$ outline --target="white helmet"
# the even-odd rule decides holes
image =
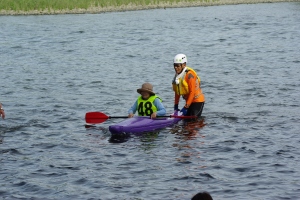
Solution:
[[[187,60],[186,55],[182,54],[177,54],[174,58],[174,64],[178,63],[182,64],[183,63],[187,63]]]

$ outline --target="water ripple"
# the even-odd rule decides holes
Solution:
[[[209,191],[215,199],[297,199],[299,195],[299,98],[299,29],[299,4],[291,2],[281,3],[183,8],[83,15],[23,16],[1,16],[0,25],[1,39],[0,58],[1,100],[6,112],[6,120],[0,120],[1,185],[0,196],[8,199],[191,199],[192,195],[204,190]],[[206,99],[202,118],[194,123],[179,123],[171,127],[154,132],[116,137],[110,134],[108,126],[123,119],[111,119],[92,127],[86,127],[84,121],[85,112],[98,111],[111,116],[127,115],[127,111],[138,96],[136,90],[144,81],[153,83],[155,92],[161,97],[168,113],[172,113],[174,93],[171,88],[171,81],[174,75],[172,59],[177,52],[187,53],[188,63],[201,76],[201,83]]]

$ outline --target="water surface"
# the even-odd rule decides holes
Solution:
[[[211,193],[215,200],[248,199],[299,199],[300,193],[299,143],[300,65],[300,3],[273,3],[264,4],[220,6],[77,15],[27,16],[0,16],[0,99],[6,111],[6,119],[0,121],[1,151],[0,196],[9,199],[43,198],[48,199],[189,199],[198,192],[206,190]],[[172,59],[178,53],[185,53],[188,57],[188,64],[198,72],[206,98],[202,121],[186,126],[181,123],[156,132],[119,139],[112,138],[107,127],[122,119],[108,120],[95,128],[85,129],[84,114],[90,111],[100,111],[112,116],[127,115],[127,111],[138,96],[136,90],[145,82],[152,82],[156,93],[161,96],[168,113],[173,109],[173,93],[171,89],[171,81],[174,74]]]

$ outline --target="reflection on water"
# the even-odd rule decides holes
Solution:
[[[173,144],[171,145],[174,147],[180,152],[176,160],[179,163],[185,164],[192,163],[196,160],[200,159],[201,155],[201,146],[204,146],[204,140],[205,136],[201,134],[201,129],[206,125],[204,116],[194,121],[187,122],[183,121],[172,128],[170,132],[175,135],[175,139]],[[204,168],[206,167],[202,164],[196,168]],[[186,168],[190,168],[187,165]],[[193,141],[195,142],[190,142]]]
[[[111,143],[122,143],[127,141],[131,138],[138,139],[142,144],[140,145],[146,149],[155,147],[155,144],[152,142],[156,140],[160,132],[161,131],[153,131],[151,132],[133,133],[114,134],[112,134],[108,141]]]
[[[177,124],[171,131],[172,134],[175,134],[180,137],[177,137],[186,140],[192,140],[197,138],[198,137],[205,137],[200,134],[200,129],[204,127],[206,125],[205,122],[205,118],[203,117],[200,118],[194,121],[186,122],[183,121],[183,123]]]
[[[146,152],[150,152],[158,147],[159,144],[157,142],[158,137],[160,133],[160,131],[151,131],[153,132],[148,132],[144,134],[141,136],[140,137],[141,145],[140,143],[140,148]]]
[[[7,118],[0,121],[0,145],[1,161],[0,184],[5,190],[0,191],[1,197],[8,199],[108,199],[190,199],[192,195],[202,190],[207,190],[217,199],[227,200],[236,199],[299,199],[299,140],[300,87],[299,82],[300,20],[299,3],[284,3],[185,8],[83,15],[23,16],[0,16],[0,100],[5,106]],[[163,100],[167,111],[173,113],[174,95],[171,84],[174,73],[172,59],[176,53],[185,53],[189,58],[188,62],[200,75],[206,101],[201,120],[189,123],[180,122],[173,126],[155,132],[113,138],[108,129],[110,125],[118,123],[121,119],[110,119],[93,127],[84,127],[84,114],[89,111],[104,111],[113,116],[126,115],[132,101],[138,97],[136,90],[144,81],[153,83],[155,90]]]
[[[123,143],[129,140],[130,138],[130,134],[121,134],[119,135],[112,135],[109,139],[108,141],[111,143]]]

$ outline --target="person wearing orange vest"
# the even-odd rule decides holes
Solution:
[[[4,120],[5,116],[5,113],[1,103],[0,104],[0,115]]]
[[[200,83],[200,79],[195,71],[191,68],[186,65],[187,61],[186,55],[182,54],[177,54],[174,58],[174,65],[175,75],[172,82],[173,89],[175,93],[174,110],[179,112],[178,106],[181,95],[185,101],[185,105],[180,111],[183,115],[188,116],[196,116],[200,117],[201,116],[205,101],[205,97],[201,90]]]

